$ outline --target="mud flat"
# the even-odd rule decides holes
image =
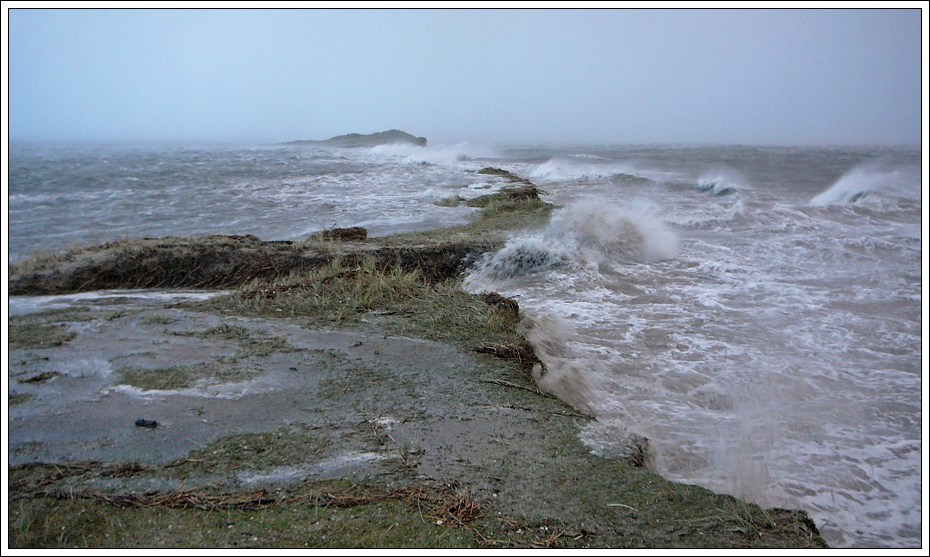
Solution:
[[[592,419],[582,404],[570,405],[538,388],[545,369],[522,333],[527,325],[517,303],[493,294],[463,293],[460,274],[470,260],[503,244],[509,229],[544,225],[551,209],[532,185],[498,174],[518,186],[474,203],[480,210],[473,225],[425,234],[342,240],[331,231],[296,243],[265,242],[253,237],[174,238],[127,241],[39,257],[11,269],[9,377],[9,540],[16,547],[824,547],[815,526],[802,511],[766,509],[696,487],[666,481],[648,469],[648,440],[631,438],[629,450],[613,459],[596,457],[578,441],[578,431]]]

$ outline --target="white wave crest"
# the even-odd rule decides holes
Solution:
[[[618,262],[648,262],[675,257],[678,249],[678,235],[660,219],[644,201],[627,206],[606,203],[596,198],[577,202],[555,212],[547,228],[540,232],[525,234],[510,239],[502,249],[492,254],[487,254],[477,262],[465,280],[465,288],[474,291],[494,289],[503,282],[514,278],[554,269],[590,264],[600,264]]]
[[[605,203],[600,200],[590,199],[577,202],[556,212],[553,216],[547,231],[552,236],[565,239],[580,251],[583,261],[601,263],[608,261],[654,261],[674,257],[677,253],[677,236],[654,212],[649,204],[643,201],[637,202],[628,207]]]
[[[727,168],[722,168],[706,172],[699,177],[695,185],[698,190],[711,192],[714,196],[719,196],[732,194],[745,187],[745,180],[737,171]]]
[[[885,169],[873,163],[861,165],[853,168],[841,177],[828,189],[811,199],[810,205],[820,207],[855,203],[867,197],[870,192],[883,192],[902,197],[911,197],[914,182],[918,185],[916,190],[919,195],[919,180],[915,182],[914,177],[907,169]]]
[[[405,164],[451,164],[478,159],[498,158],[497,152],[490,147],[482,145],[475,145],[468,142],[462,142],[450,145],[420,146],[408,144],[386,144],[373,147],[369,152],[373,155],[391,158],[398,158]]]
[[[553,158],[539,166],[531,172],[530,178],[535,180],[552,182],[567,181],[593,180],[622,175],[638,177],[632,165],[618,161],[593,164],[562,158]]]
[[[555,242],[544,234],[530,234],[511,239],[503,248],[493,254],[487,254],[476,263],[474,271],[466,277],[464,285],[469,291],[495,290],[495,285],[517,277],[528,275],[574,264],[570,245],[560,242]]]
[[[608,161],[612,160],[607,157],[603,157],[603,156],[585,153],[578,153],[570,155],[570,157],[574,158],[590,160],[603,160]]]

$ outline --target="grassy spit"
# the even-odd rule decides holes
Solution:
[[[416,271],[424,281],[438,281],[458,276],[462,269],[462,263],[468,256],[496,249],[503,245],[509,229],[543,224],[553,207],[541,200],[535,187],[521,186],[476,199],[482,208],[479,218],[467,225],[437,231],[358,240],[343,240],[339,238],[358,238],[362,235],[323,231],[302,241],[262,241],[254,236],[209,236],[197,238],[166,237],[115,241],[96,246],[74,248],[65,252],[40,254],[10,267],[10,295],[47,295],[106,289],[139,288],[231,288],[256,280],[270,280],[323,267],[338,259],[346,266],[372,264],[379,270],[398,268],[405,271]]]
[[[478,354],[503,372],[492,378],[474,380],[454,403],[479,395],[487,401],[484,419],[490,423],[514,422],[513,439],[472,437],[458,451],[478,454],[481,465],[464,465],[441,450],[428,450],[374,426],[362,425],[358,438],[396,453],[382,476],[361,482],[345,479],[306,481],[252,490],[237,481],[243,473],[291,469],[330,449],[333,440],[318,429],[297,424],[267,433],[232,434],[163,466],[90,462],[33,463],[9,469],[9,523],[10,547],[803,547],[824,547],[815,525],[801,512],[762,508],[699,488],[668,482],[635,462],[593,457],[576,436],[588,419],[535,389],[528,372],[538,361],[518,329],[520,316],[516,304],[493,294],[478,296],[461,291],[459,274],[463,260],[502,245],[509,229],[544,225],[551,209],[529,182],[500,169],[487,170],[519,186],[467,202],[482,209],[474,223],[457,228],[374,239],[344,241],[315,236],[299,243],[269,243],[250,237],[167,238],[124,241],[33,258],[11,269],[10,294],[46,294],[105,288],[180,287],[237,288],[232,294],[186,307],[223,315],[297,321],[310,328],[348,327],[373,321],[386,333],[440,341]],[[128,368],[119,371],[121,381],[144,389],[181,388],[202,380],[238,380],[240,371],[188,366],[154,374]],[[37,349],[69,343],[70,333],[59,324],[24,318],[11,322],[11,339]],[[275,339],[256,340],[240,327],[226,325],[192,334],[240,341],[241,357],[257,357],[293,348]],[[333,397],[358,387],[348,375]],[[155,314],[148,321],[169,326],[172,320]],[[157,490],[132,487],[162,482]],[[455,466],[455,472],[442,473],[443,463]],[[369,370],[370,381],[380,381],[377,370]],[[29,400],[9,399],[16,406]]]

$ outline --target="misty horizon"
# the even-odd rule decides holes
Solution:
[[[398,129],[427,138],[431,146],[467,142],[493,146],[572,145],[918,146],[921,141],[921,10],[287,10],[9,10],[9,139],[12,143],[265,144]]]
[[[875,149],[920,149],[922,142],[908,143],[855,143],[729,142],[698,141],[692,142],[657,141],[653,142],[593,141],[560,141],[556,140],[531,142],[462,140],[451,139],[440,141],[427,137],[428,143],[424,148],[451,147],[467,145],[497,149],[541,148],[554,149],[576,148],[605,149],[636,147],[663,147],[693,149],[724,147],[790,148],[807,148],[864,150]],[[305,137],[283,138],[279,140],[221,139],[174,138],[106,139],[9,139],[9,146],[75,146],[180,147],[204,147],[283,146],[296,141],[311,140],[324,140],[335,136],[323,137]],[[373,130],[369,131],[348,131],[339,135],[358,134],[365,135],[388,130]],[[400,128],[392,128],[407,132],[408,130]],[[410,130],[411,135],[420,135]]]

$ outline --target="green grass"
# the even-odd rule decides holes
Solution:
[[[436,482],[396,487],[352,483],[344,480],[304,482],[292,490],[227,492],[208,490],[116,493],[70,487],[73,481],[185,472],[219,472],[240,467],[280,463],[280,455],[275,455],[283,444],[290,458],[299,458],[299,452],[315,449],[313,442],[308,446],[306,432],[293,431],[270,434],[232,436],[216,442],[184,460],[154,470],[132,465],[102,465],[98,463],[55,465],[32,464],[10,468],[10,486],[17,496],[9,505],[8,526],[10,548],[299,548],[478,547],[475,530],[466,524],[479,518],[479,506],[463,491]],[[183,469],[193,461],[213,460],[220,468],[206,467]]]
[[[221,438],[177,461],[165,467],[165,472],[172,477],[185,477],[209,474],[227,474],[242,470],[259,470],[299,464],[316,460],[329,446],[328,437],[303,426],[299,425],[271,432],[242,434],[233,435]]]
[[[430,231],[401,234],[375,239],[379,245],[388,246],[427,244],[438,244],[454,242],[498,242],[502,245],[509,232],[523,228],[536,228],[546,225],[554,206],[528,193],[528,188],[507,188],[499,192],[465,200],[457,196],[437,203],[455,207],[459,202],[479,209],[475,219],[467,224]]]
[[[9,525],[11,548],[360,548],[477,547],[478,543],[470,530],[442,525],[420,515],[415,507],[400,499],[389,499],[346,507],[289,503],[258,510],[235,510],[217,511],[175,508],[120,508],[98,500],[55,500],[48,497],[13,501],[10,506]]]
[[[779,509],[766,510],[693,486],[668,482],[645,469],[627,467],[574,450],[540,472],[534,505],[525,514],[511,515],[495,510],[497,501],[475,499],[461,486],[420,479],[400,485],[354,484],[345,480],[312,481],[276,491],[212,491],[207,488],[178,491],[116,493],[70,487],[75,480],[146,475],[154,471],[136,466],[106,466],[93,463],[62,465],[26,465],[10,469],[11,500],[8,517],[10,548],[211,547],[325,548],[436,547],[628,547],[705,548],[824,547],[815,527],[803,514]],[[276,450],[268,436],[235,436],[215,443],[195,457],[221,459],[237,452],[242,444]],[[256,454],[229,464],[233,466],[271,458]],[[521,453],[511,449],[502,453],[502,468]],[[282,439],[291,451],[314,448]],[[540,442],[561,444],[561,439],[543,437]],[[162,470],[176,469],[178,463],[168,463]]]

